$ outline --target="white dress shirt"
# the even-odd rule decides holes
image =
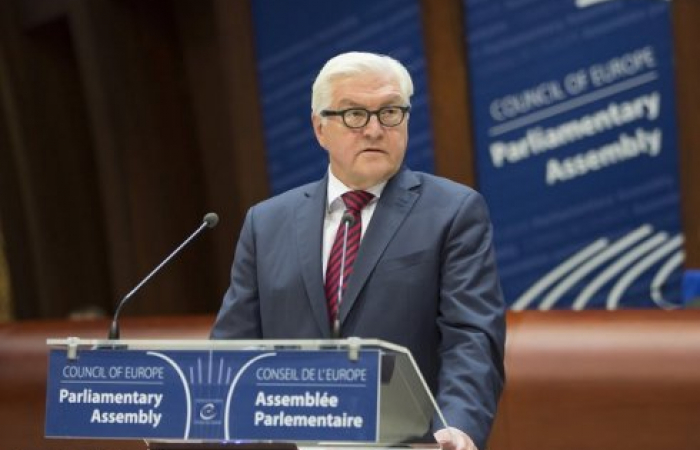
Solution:
[[[327,201],[326,210],[324,220],[322,253],[323,259],[323,275],[325,280],[326,269],[331,250],[343,213],[347,209],[341,197],[343,193],[353,190],[346,186],[337,178],[333,174],[329,167],[328,172]],[[373,215],[380,196],[387,182],[385,181],[364,190],[375,196],[361,212],[362,225],[361,240]]]

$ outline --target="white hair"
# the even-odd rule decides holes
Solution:
[[[332,101],[332,94],[333,82],[337,79],[360,74],[389,74],[398,80],[400,91],[404,101],[408,104],[413,93],[413,84],[410,74],[404,65],[395,59],[385,55],[365,52],[348,52],[336,56],[327,61],[318,74],[313,84],[311,105],[313,113],[317,114],[322,110],[328,108]]]

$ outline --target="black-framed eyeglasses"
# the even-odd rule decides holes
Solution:
[[[373,111],[363,108],[350,108],[342,110],[323,110],[319,113],[321,117],[337,116],[341,116],[344,124],[349,128],[355,129],[364,127],[368,124],[372,115],[376,115],[381,125],[388,127],[396,127],[402,123],[406,115],[410,110],[411,106],[386,106]]]

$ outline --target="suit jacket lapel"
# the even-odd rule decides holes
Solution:
[[[339,311],[339,317],[342,324],[352,307],[371,273],[374,269],[384,251],[418,198],[418,192],[412,188],[420,185],[420,181],[410,170],[403,168],[388,182],[379,200],[369,225],[363,238],[357,258],[354,263],[353,272],[348,281],[348,286],[343,296]]]
[[[330,328],[328,316],[327,302],[325,297],[322,267],[322,244],[323,226],[326,204],[327,176],[315,184],[311,184],[300,199],[295,212],[296,218],[295,223],[297,248],[302,274],[311,308],[320,330],[323,338],[330,338]]]

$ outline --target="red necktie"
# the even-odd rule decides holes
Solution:
[[[348,228],[343,280],[343,292],[346,288],[359,248],[362,228],[361,211],[375,195],[364,191],[349,191],[342,195],[343,200],[349,213],[353,215],[354,221]],[[340,274],[342,262],[343,244],[346,224],[341,220],[329,257],[326,270],[325,291],[328,304],[329,319],[332,327],[336,319],[339,306],[339,292]]]

